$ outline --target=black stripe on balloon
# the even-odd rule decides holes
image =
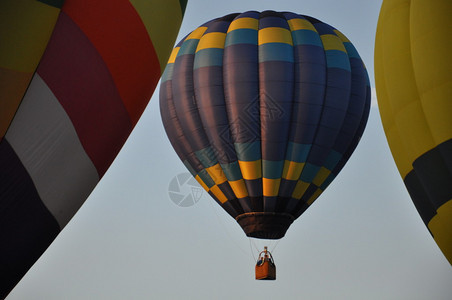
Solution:
[[[440,207],[448,201],[452,199],[452,166],[451,162],[452,146],[452,139],[450,139],[425,153],[416,159],[413,164],[413,170],[405,177],[404,182],[417,209],[423,220],[426,225],[432,219],[439,207]]]
[[[227,15],[217,19],[219,21],[224,21],[228,23],[231,23],[236,17],[240,15],[239,13],[234,13]]]
[[[37,0],[40,2],[56,8],[60,8],[61,9],[65,1],[66,0]]]
[[[418,212],[426,226],[427,226],[430,220],[436,215],[436,211],[431,202],[429,201],[428,196],[425,191],[414,170],[410,171],[405,178],[404,182],[407,188],[413,202]]]
[[[244,211],[240,204],[231,187],[228,181],[226,181],[223,183],[218,185],[219,189],[221,190],[228,200],[234,211],[232,216],[235,218],[236,216],[241,214],[245,212]]]
[[[4,298],[42,254],[60,232],[60,228],[56,220],[42,202],[30,177],[7,140],[3,139],[0,145],[0,256],[0,298]]]
[[[183,16],[185,13],[185,12],[188,0],[179,0],[181,8],[182,14]]]

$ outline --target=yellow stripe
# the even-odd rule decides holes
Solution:
[[[229,181],[229,183],[234,193],[237,198],[243,198],[249,196],[244,180],[242,179],[239,180],[235,181]]]
[[[262,177],[262,173],[261,160],[253,161],[242,161],[238,160],[242,175],[245,180],[252,180],[257,179]]]
[[[428,227],[432,233],[435,240],[439,247],[451,264],[452,264],[452,200],[450,200],[444,204],[437,210],[437,214],[432,218],[428,224]]]
[[[323,191],[322,191],[319,187],[309,199],[307,202],[308,205],[310,205],[320,196]]]
[[[205,169],[217,185],[225,182],[227,179],[222,168],[221,167],[219,163],[211,167]]]
[[[208,187],[199,176],[200,175],[196,175],[195,178],[202,187],[208,192],[209,192],[209,188]]]
[[[286,160],[284,164],[283,172],[282,174],[282,178],[289,180],[298,180],[304,167],[305,163],[300,163],[292,161],[288,161]]]
[[[332,172],[324,167],[321,167],[317,174],[316,175],[312,182],[313,183],[317,186],[321,186],[321,185],[331,173]]]
[[[216,48],[223,49],[225,44],[226,33],[214,32],[210,33],[208,33],[204,35],[203,35],[198,44],[196,51],[197,52],[203,49],[212,48]]]
[[[173,49],[169,58],[168,63],[168,64],[173,63],[175,62],[177,55],[180,49],[180,47],[177,47]]]
[[[230,25],[227,32],[229,33],[230,32],[237,29],[253,29],[257,30],[258,28],[258,20],[253,18],[241,18],[234,20]]]
[[[296,199],[300,199],[306,191],[310,184],[311,183],[309,183],[299,180],[297,183],[292,195],[292,197]]]
[[[292,38],[291,34],[289,30],[283,28],[273,27],[270,27],[259,30],[258,37],[258,44],[260,45],[268,43],[285,43],[291,45],[293,45]]]
[[[0,7],[2,23],[0,27],[0,67],[17,71],[29,73],[34,72],[47,45],[59,14],[60,9],[50,6],[38,1],[16,0],[1,0]]]
[[[320,36],[325,50],[337,50],[341,51],[346,52],[346,50],[340,38],[335,35],[330,34],[326,34]]]
[[[268,197],[277,196],[278,194],[281,179],[274,179],[262,178],[263,190],[263,195]]]
[[[207,29],[207,27],[199,27],[197,28],[189,34],[185,40],[186,41],[192,39],[200,39],[204,33]]]
[[[215,185],[210,189],[211,191],[221,203],[225,203],[228,199],[227,198],[217,185]]]
[[[315,28],[308,20],[302,19],[292,19],[288,21],[288,22],[291,31],[300,30],[311,30],[317,32]]]
[[[173,46],[182,22],[182,12],[179,0],[165,0],[165,5],[163,5],[157,1],[134,0],[130,0],[131,3],[140,17],[152,42],[154,48],[157,54],[160,65],[161,73],[164,70],[168,56]]]

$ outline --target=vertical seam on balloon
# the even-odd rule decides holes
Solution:
[[[324,105],[326,96],[327,84],[325,84],[324,88],[324,92],[321,110],[319,118],[319,123],[315,129],[314,138],[312,142],[312,144],[314,147],[315,140],[320,127],[320,121],[322,118],[324,111]],[[311,155],[313,147],[312,147],[311,147],[308,154],[306,159],[306,163],[302,170],[300,174],[300,179],[299,177],[298,182],[301,180],[301,175],[305,169],[305,168],[309,161],[309,158]],[[326,68],[325,77],[325,83],[329,82],[328,81],[328,68],[326,62],[326,54],[324,50],[323,52],[323,53],[325,61],[325,70]],[[305,14],[300,16],[304,18],[316,29],[316,31],[322,44],[323,51],[324,49],[323,41],[322,41],[315,25],[309,20],[305,18]],[[311,205],[307,203],[306,199],[303,199],[304,193],[298,201],[303,201],[307,206]],[[296,215],[299,212],[297,211],[292,212]],[[312,185],[311,181],[309,184]]]
[[[235,145],[235,141],[232,133],[231,126],[231,122],[234,122],[234,118],[233,120],[232,117],[229,113],[229,111],[226,105],[226,113],[228,121],[228,127],[231,138],[231,140],[234,146],[234,151],[236,151]],[[244,187],[246,191],[247,195],[244,199],[248,199],[249,202],[250,200],[250,192],[246,184],[247,179],[244,178],[242,169],[241,169],[239,161],[239,158],[237,157],[238,170],[240,171],[241,179],[244,183]],[[230,33],[229,28],[233,22],[242,18],[239,17],[243,14],[239,14],[230,22],[228,27],[227,34],[229,34]],[[225,97],[225,105],[227,101],[228,101],[226,95],[227,95],[226,91],[226,87],[223,83],[223,90]],[[247,211],[239,201],[239,206],[241,207],[243,211]],[[256,50],[256,58],[258,55],[258,50]],[[224,62],[224,57],[225,57],[223,52],[223,64]],[[226,46],[226,38],[225,40],[225,44]],[[226,47],[225,46],[225,51],[226,51]],[[224,68],[223,71],[224,73]]]
[[[232,22],[233,21],[228,21],[229,23],[227,27],[224,32],[225,36],[223,44],[222,63],[221,69],[221,73],[223,85],[223,90],[222,88],[223,93],[224,107],[225,112],[228,123],[227,125],[229,134],[227,136],[231,137],[230,138],[228,142],[230,143],[232,147],[234,147],[234,143],[233,143],[230,125],[230,119],[227,108],[226,101],[224,81],[224,56],[226,45],[226,39],[228,32],[228,30]],[[239,198],[240,199],[238,194],[234,191],[233,186],[230,182],[231,181],[230,179],[226,177],[227,179],[227,183],[231,190],[234,196],[237,201],[236,204],[241,208],[242,212],[238,212],[239,214],[247,210],[240,204],[240,201],[238,201]],[[240,179],[238,180],[243,180],[243,175],[239,165],[237,156],[236,154],[236,159],[238,171],[240,172]],[[244,198],[248,198],[249,194],[245,184],[242,185],[245,187],[246,193],[246,197]],[[225,174],[223,168],[220,163],[223,174]],[[229,164],[234,163],[228,161]],[[233,19],[234,21],[237,17],[237,16]]]
[[[208,165],[201,160],[195,153],[204,149],[195,149],[189,139],[187,139],[192,149],[192,154],[199,162],[200,166],[202,166],[202,170],[197,174],[202,174],[210,179],[215,184],[209,187],[208,193],[212,195],[216,195],[213,193],[217,192],[221,193],[218,197],[214,197],[220,205],[226,203],[228,200],[226,196],[219,186],[212,177],[210,173],[207,172]],[[192,99],[197,109],[196,111],[196,115],[197,116],[193,117],[198,119],[202,127],[202,131],[199,132],[203,134],[208,144],[208,147],[212,147],[204,126],[201,116],[199,114],[199,108],[198,104],[196,100],[194,81],[194,68],[193,70],[196,55],[196,51],[200,41],[205,34],[208,28],[208,23],[204,27],[207,29],[203,30],[198,28],[194,30],[202,31],[199,38],[194,38],[198,40],[196,46],[193,51],[193,67],[189,70],[192,74],[192,78],[193,90]],[[216,162],[215,160],[214,164],[219,163],[215,155]],[[222,201],[223,198],[227,199],[224,201]],[[190,34],[188,37],[192,36]],[[176,59],[177,62],[177,56]]]
[[[257,80],[258,88],[258,92],[257,96],[258,104],[257,106],[259,114],[259,137],[258,137],[260,141],[260,154],[261,174],[261,178],[260,178],[262,189],[262,193],[261,200],[262,210],[265,211],[265,197],[263,192],[264,186],[264,174],[263,153],[262,132],[261,97],[261,91],[262,87],[261,86],[261,64],[259,60],[260,51],[261,51],[259,44],[259,35],[261,31],[260,26],[261,21],[262,17],[262,12],[260,12],[259,15],[257,32],[258,36],[257,48],[258,68],[258,82]]]
[[[291,107],[289,125],[289,132],[288,132],[285,152],[284,159],[284,165],[288,159],[287,154],[288,145],[292,142],[290,139],[292,130],[294,130],[293,124],[294,120],[293,108],[294,104],[296,91],[295,92],[296,86],[296,82],[297,82],[296,78],[297,74],[295,71],[296,65],[296,58],[295,54],[296,48],[294,41],[293,35],[293,31],[289,23],[288,15],[286,13],[282,13],[285,19],[289,28],[291,40],[292,40],[292,48],[293,64],[292,68],[293,76],[294,83],[292,88]],[[282,182],[280,182],[279,189],[277,195],[278,198],[282,197],[281,193],[281,184],[284,184],[283,177],[284,173],[284,169],[283,169],[280,177]],[[282,211],[284,212],[291,213],[286,211],[286,208],[288,203],[284,203]],[[292,195],[294,189],[291,188],[290,195]],[[283,201],[280,198],[278,202]]]
[[[361,113],[360,120],[355,132],[354,137],[342,155],[342,158],[338,161],[336,165],[333,169],[330,177],[333,176],[332,180],[327,179],[324,183],[322,188],[326,189],[331,182],[339,173],[345,165],[345,163],[350,157],[356,148],[363,134],[366,125],[370,110],[370,103],[371,95],[370,84],[367,72],[364,63],[360,57],[359,58],[363,64],[363,69],[365,73],[367,81],[366,86],[365,96],[363,109]],[[352,72],[354,70],[351,68]],[[358,137],[358,139],[355,138]]]
[[[350,104],[352,93],[351,95],[352,87],[352,80],[350,80],[349,93],[347,105],[347,109],[345,113],[344,120],[343,120],[340,128],[337,135],[336,134],[335,140],[330,150],[328,156],[333,150],[335,152],[334,147],[339,138],[345,123],[345,118],[347,115],[348,109]],[[332,27],[333,31],[331,34],[333,34],[338,37],[342,44],[345,50],[345,52],[347,56],[348,61],[350,61],[350,57],[345,47],[344,42],[337,34]],[[329,176],[318,185],[316,183],[317,189],[323,190],[321,189],[323,182],[325,182]],[[320,173],[321,168],[315,176],[313,180],[314,183],[314,181]],[[352,74],[351,65],[350,68],[350,79],[352,78]],[[332,174],[332,170],[328,170],[330,171],[330,176]],[[324,167],[324,163],[320,168]],[[311,203],[316,200],[314,198]],[[337,162],[336,165],[338,164]]]
[[[190,160],[191,155],[195,160],[196,164],[201,165],[198,158],[194,155],[194,152],[188,140],[184,134],[181,138],[183,138],[190,147],[190,151],[187,153],[183,153],[186,161],[187,161],[188,165]],[[176,122],[178,126],[182,129],[182,133],[183,133],[183,129],[180,121],[180,117],[178,115],[176,110],[174,110],[175,118],[172,122]],[[167,80],[171,82],[171,93],[172,93],[170,101],[172,101],[174,106],[174,99],[173,94],[174,96],[173,76],[171,76],[171,78]],[[195,180],[197,175],[199,178],[199,172],[201,172],[197,170],[196,166],[191,166],[191,167],[196,173],[197,174],[192,174],[195,178]],[[186,42],[189,35],[188,35],[178,44],[181,48],[184,42]],[[179,50],[174,60],[173,65],[177,61],[179,52]],[[209,192],[208,188],[205,192]]]
[[[350,84],[349,88],[350,92],[348,98],[347,109],[345,113],[344,120],[342,123],[337,136],[336,137],[335,141],[330,151],[330,152],[335,151],[334,147],[341,133],[345,123],[345,119],[348,113],[348,110],[350,105],[352,94],[352,86],[353,82],[352,81],[353,75],[353,71],[350,62]],[[346,52],[348,61],[350,61],[350,57],[348,53],[344,44],[344,42],[338,34],[333,30],[334,34],[339,37],[340,40]],[[332,172],[339,163],[339,160],[332,169],[331,167],[330,173],[331,171],[330,175]],[[348,151],[352,143],[349,143],[348,147],[347,145],[347,149]],[[343,158],[344,153],[341,153]],[[355,129],[358,130],[359,126],[360,125]],[[321,186],[322,185],[317,186],[320,188]],[[367,95],[367,90],[366,93]],[[360,121],[361,123],[361,118]],[[356,135],[356,130],[355,133]]]
[[[220,187],[220,184],[226,184],[224,187],[231,190],[237,200],[238,199],[229,182],[229,179],[225,175],[224,169],[219,162],[218,156],[219,152],[214,149],[212,141],[209,137],[209,135],[206,130],[206,125],[201,114],[198,113],[201,123],[203,127],[203,131],[210,148],[212,149],[212,153],[215,159],[213,163],[216,167],[217,164],[221,170],[219,175],[227,180],[220,183],[215,180],[214,174],[209,171],[205,164],[203,164],[207,171],[214,181],[215,185],[219,189],[214,189],[220,191],[226,200],[222,202],[220,197],[220,202],[225,203],[233,199],[228,199]],[[200,37],[197,48],[195,52],[195,61],[198,51],[202,51],[204,49],[214,49],[210,46],[215,46],[215,42],[209,44],[203,45],[203,37],[206,37],[207,34],[222,33],[219,31],[213,31],[208,33],[204,32],[202,36]],[[226,39],[224,37],[223,46],[223,58],[224,56],[224,47]],[[195,102],[199,112],[200,108],[201,109],[198,105],[198,101]],[[223,77],[223,66],[221,66],[221,74]],[[193,70],[193,80],[195,75]],[[223,20],[219,19],[218,21],[222,22]],[[224,97],[224,88],[223,90],[223,99]],[[200,50],[200,45],[203,47]],[[217,46],[221,45],[216,45]]]
[[[226,31],[226,35],[224,47],[223,58],[223,70],[222,68],[223,76],[223,91],[225,103],[225,111],[228,122],[228,126],[229,136],[231,137],[231,141],[233,148],[234,146],[234,152],[235,150],[234,140],[233,137],[231,127],[231,121],[234,122],[234,120],[231,120],[231,117],[227,108],[226,85],[225,87],[224,76],[224,61],[226,48],[226,44],[227,36],[229,33],[229,29],[232,23],[239,18],[242,14],[238,14],[233,20],[229,22],[228,28]],[[243,181],[243,186],[246,192],[246,194],[245,201],[250,199],[250,194],[246,185],[242,170],[241,170],[238,158],[236,154],[236,159],[238,171],[240,172],[240,179],[238,179]],[[244,212],[248,210],[242,205],[239,200],[237,203]],[[233,189],[228,179],[228,183],[231,187],[236,198],[240,199]]]

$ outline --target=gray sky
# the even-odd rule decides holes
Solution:
[[[277,265],[277,281],[254,281],[254,258],[265,243],[245,236],[238,224],[204,193],[195,205],[181,208],[171,201],[168,190],[170,183],[176,175],[187,173],[168,142],[159,116],[158,87],[135,130],[109,170],[78,213],[13,291],[7,299],[226,299],[423,299],[450,299],[452,292],[452,269],[429,234],[413,205],[398,173],[387,145],[376,104],[372,106],[368,124],[360,144],[344,169],[317,201],[292,225],[283,239],[269,244]],[[374,93],[373,52],[375,32],[381,0],[334,0],[296,1],[232,0],[224,1],[190,0],[178,40],[206,21],[229,13],[250,10],[267,10],[290,11],[313,16],[339,29],[352,41],[366,64]],[[192,187],[183,185],[180,194],[189,195]]]

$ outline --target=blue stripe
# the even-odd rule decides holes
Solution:
[[[202,169],[198,174],[201,179],[207,186],[209,188],[213,187],[216,184],[210,176],[205,169]]]
[[[215,156],[214,150],[209,146],[209,147],[199,150],[195,152],[196,157],[197,157],[205,168],[211,167],[217,163],[217,160]]]
[[[346,70],[351,71],[351,69],[349,59],[347,53],[344,52],[339,50],[327,50],[325,52],[327,63],[327,67],[330,68],[338,68]]]
[[[311,183],[320,169],[320,167],[309,163],[306,163],[304,167],[300,176],[300,180],[304,181],[305,182]]]
[[[172,79],[174,66],[174,63],[170,63],[172,64],[167,64],[167,65],[162,76],[161,82],[163,83],[164,82]]]
[[[344,42],[343,45],[345,46],[347,53],[350,58],[354,58],[361,59],[355,47],[349,42]]]
[[[310,30],[305,30],[303,29],[301,30],[292,31],[292,33],[293,41],[294,45],[311,45],[318,46],[323,48],[323,45],[321,40],[317,32]]]
[[[274,61],[279,61],[294,62],[293,46],[288,44],[282,43],[267,43],[259,46],[259,62]]]
[[[319,188],[323,190],[325,190],[331,183],[334,179],[335,179],[336,175],[337,174],[331,173],[330,174],[321,185]]]
[[[332,171],[334,167],[335,167],[342,157],[342,154],[336,151],[332,150],[331,151],[326,159],[326,160],[324,163],[324,167],[331,171]]]
[[[190,39],[186,41],[181,45],[177,55],[177,57],[187,54],[194,54],[196,50],[197,46],[199,42],[199,39]]]
[[[287,150],[286,159],[290,161],[298,162],[299,163],[306,162],[308,156],[312,145],[310,144],[302,144],[291,142],[289,142],[287,146]]]
[[[214,48],[207,48],[209,49],[204,49],[197,52],[195,56],[194,65],[194,69],[211,66],[222,66],[223,64],[223,57],[224,49]]]
[[[230,181],[234,181],[239,180],[243,178],[241,172],[240,167],[237,160],[235,162],[227,164],[221,164],[221,166],[225,175],[229,182]]]
[[[263,177],[266,178],[273,179],[277,179],[281,178],[282,173],[284,165],[284,161],[276,161],[262,160]]]
[[[225,47],[236,44],[250,44],[257,45],[258,41],[258,31],[253,29],[237,29],[228,33],[226,37],[225,43]]]
[[[260,141],[255,141],[257,142],[243,143],[236,143],[234,144],[236,151],[238,159],[242,161],[255,161],[261,159],[261,145]]]
[[[195,170],[186,159],[185,161],[184,159],[183,163],[185,166],[189,171],[192,175],[193,176],[195,177],[197,173]]]

